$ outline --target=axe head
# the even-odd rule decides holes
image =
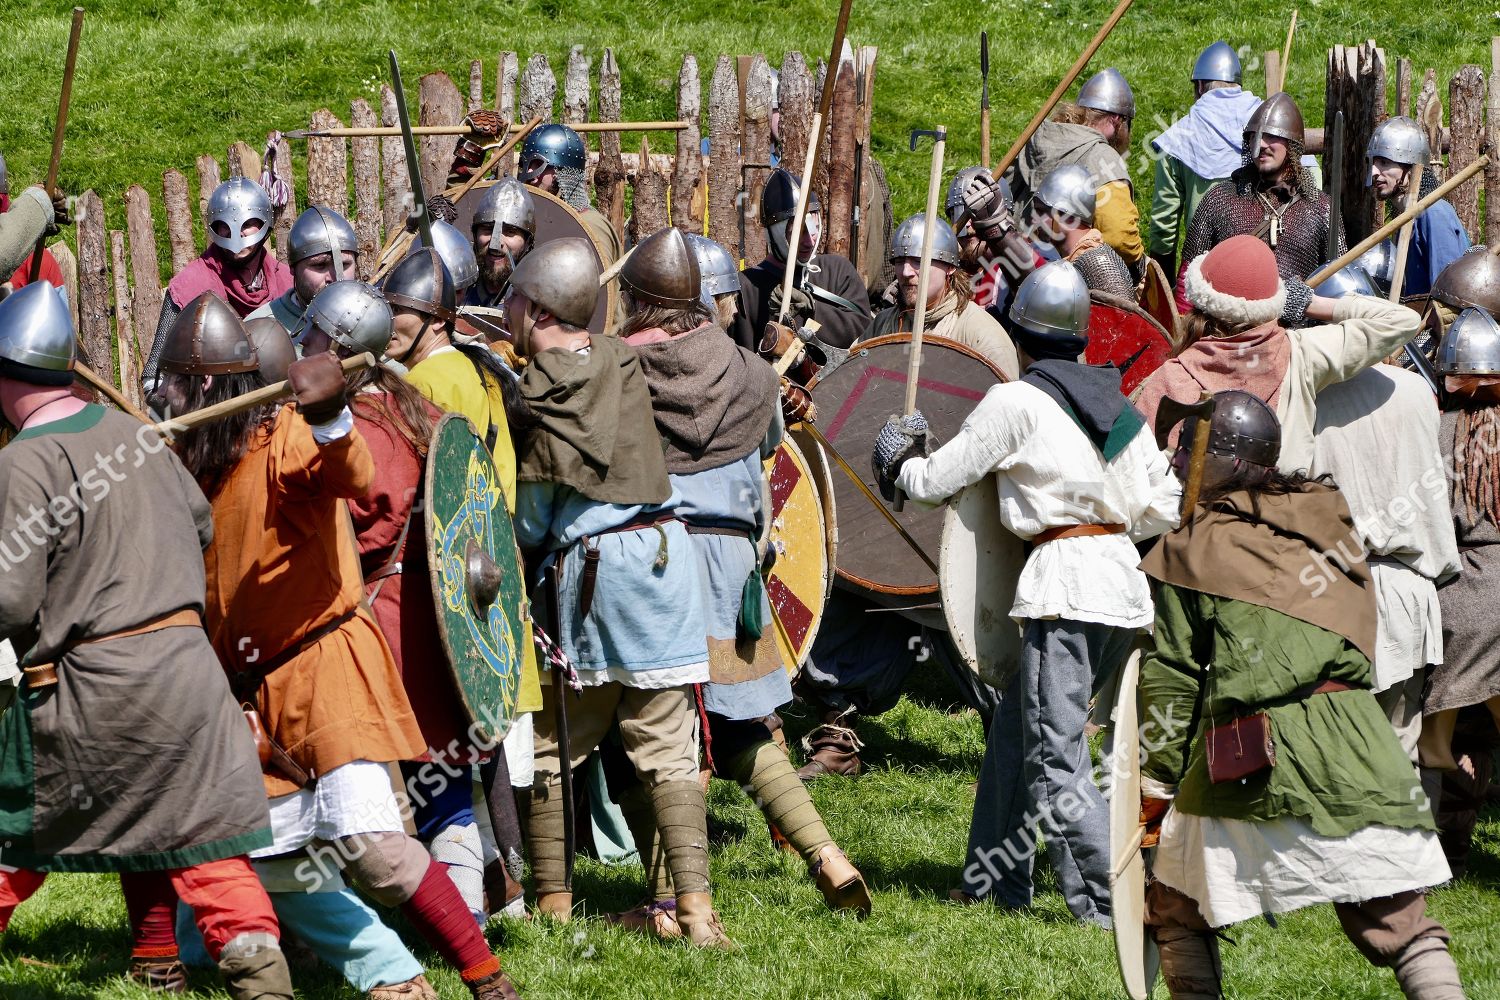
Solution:
[[[1183,403],[1164,395],[1159,404],[1153,429],[1158,448],[1164,448],[1172,428],[1182,421],[1190,417],[1205,421],[1211,421],[1213,416],[1215,400],[1212,395],[1205,394],[1197,403]]]
[[[917,129],[912,131],[910,135],[910,151],[916,151],[921,138],[925,136],[931,136],[935,142],[942,142],[946,141],[946,129],[940,128],[933,130],[923,130]]]

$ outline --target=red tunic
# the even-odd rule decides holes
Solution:
[[[40,278],[59,289],[65,288],[65,281],[61,270],[50,250],[44,250],[42,254],[40,273]],[[14,292],[29,284],[33,258],[34,254],[29,255],[8,281]]]

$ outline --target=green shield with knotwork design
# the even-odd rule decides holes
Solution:
[[[508,730],[515,713],[522,674],[525,603],[522,566],[498,470],[472,424],[463,414],[445,414],[434,432],[427,458],[425,500],[428,555],[441,644],[477,740],[500,741]]]

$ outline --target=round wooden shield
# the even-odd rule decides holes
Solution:
[[[812,475],[823,510],[828,565],[830,569],[825,596],[831,596],[835,577],[834,569],[837,565],[838,530],[837,525],[837,505],[830,462],[816,438],[799,422],[791,425],[786,429],[787,435],[798,445]]]
[[[986,683],[1005,692],[1019,665],[1021,642],[1020,628],[1010,616],[1018,579],[1027,557],[1023,542],[1000,523],[998,489],[994,476],[987,476],[960,492],[945,508],[939,558],[940,593],[946,626],[962,661]]]
[[[603,250],[571,205],[556,196],[533,187],[527,187],[534,203],[536,231],[534,246],[559,238],[580,237],[588,239],[594,248],[603,271]],[[596,334],[606,333],[613,328],[613,319],[618,309],[618,284],[610,281],[601,289],[595,311],[588,324],[589,331]],[[452,224],[462,233],[471,235],[473,214],[484,194],[496,182],[486,181],[478,184],[454,205],[458,215]]]
[[[521,562],[498,472],[472,423],[461,414],[448,413],[439,422],[431,442],[426,468],[425,509],[430,570],[441,643],[463,704],[477,736],[496,743],[504,737],[514,717],[522,674],[525,601]]]
[[[1122,669],[1112,721],[1112,750],[1108,758],[1111,774],[1109,801],[1110,817],[1110,881],[1113,932],[1120,971],[1128,995],[1134,1000],[1148,1000],[1160,965],[1155,944],[1145,927],[1146,862],[1140,843],[1140,737],[1137,698],[1141,652],[1134,650]]]
[[[1127,395],[1171,356],[1173,344],[1165,328],[1134,302],[1099,291],[1091,291],[1091,306],[1089,324],[1089,340],[1084,356],[1086,362],[1095,365],[1112,363],[1122,371],[1121,391]]]
[[[903,412],[910,347],[910,333],[898,333],[854,344],[847,362],[822,372],[808,384],[818,411],[817,427],[873,492],[877,489],[870,459],[876,435],[889,416]],[[932,595],[938,590],[938,576],[920,559],[841,470],[832,479],[841,518],[836,575],[855,590],[880,595]],[[950,440],[990,387],[1005,380],[1003,373],[980,354],[944,337],[925,336],[916,402],[929,424],[934,445]],[[943,521],[942,509],[924,510],[909,502],[896,517],[936,563]]]
[[[801,448],[788,436],[764,464],[770,487],[769,543],[776,556],[766,583],[767,594],[776,625],[777,646],[789,675],[796,676],[812,647],[828,596],[832,575],[823,505],[815,475]]]
[[[1156,320],[1173,342],[1177,342],[1178,309],[1173,286],[1170,278],[1154,258],[1147,257],[1145,276],[1138,294],[1139,304],[1143,311]]]

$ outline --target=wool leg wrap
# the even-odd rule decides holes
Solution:
[[[534,888],[538,896],[567,891],[567,860],[565,856],[564,827],[564,806],[560,783],[552,783],[540,788],[535,786],[522,792],[526,800],[525,821]]]
[[[234,1000],[292,1000],[293,992],[290,973],[284,956],[276,939],[270,935],[258,933],[247,933],[235,937],[224,946],[217,963],[225,981],[227,991]]]
[[[768,820],[780,831],[808,864],[814,862],[822,848],[834,843],[806,788],[783,749],[774,742],[766,741],[742,753],[733,762],[734,778],[744,786]]]
[[[472,822],[464,825],[452,825],[444,828],[433,839],[429,847],[433,859],[442,864],[468,907],[478,920],[483,921],[485,917],[484,902],[484,874],[483,849],[477,824]]]
[[[1405,948],[1393,965],[1396,979],[1407,1000],[1464,1000],[1465,996],[1456,965],[1445,943],[1440,937],[1420,937]]]
[[[674,898],[672,878],[666,859],[657,823],[655,807],[650,789],[638,781],[620,795],[618,804],[634,840],[645,872],[648,889],[653,900],[665,900]]]
[[[45,873],[23,869],[0,869],[0,934],[5,931],[17,907],[39,890],[46,877]]]
[[[1160,953],[1161,971],[1172,1000],[1222,1000],[1222,968],[1219,958],[1217,938],[1210,932],[1193,930],[1177,926],[1154,928],[1155,939]]]
[[[669,781],[652,788],[652,798],[661,842],[678,900],[689,894],[705,894],[709,892],[706,803],[703,791],[696,781]]]

